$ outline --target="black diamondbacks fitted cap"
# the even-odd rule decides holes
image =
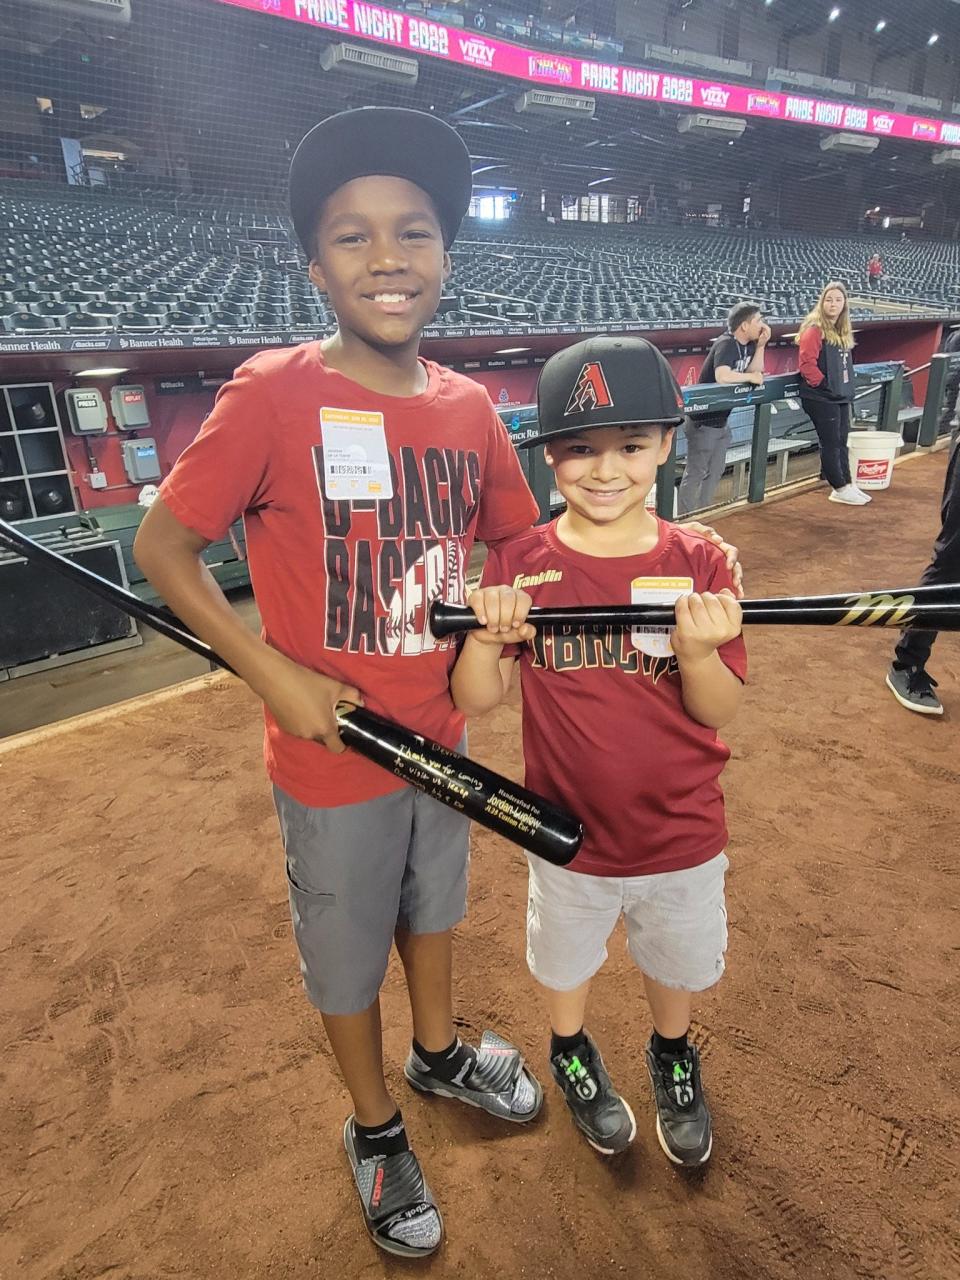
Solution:
[[[298,145],[291,163],[289,182],[290,211],[296,232],[309,261],[314,257],[313,239],[321,205],[336,189],[359,177],[382,176],[404,178],[428,193],[438,213],[445,248],[450,248],[469,205],[472,192],[472,172],[469,151],[457,132],[435,115],[406,108],[364,107],[332,115],[312,128]]]
[[[542,367],[537,386],[538,417],[541,434],[523,441],[523,447],[599,427],[651,424],[677,426],[684,420],[682,393],[666,359],[654,345],[639,337],[596,336],[575,344],[552,356]]]

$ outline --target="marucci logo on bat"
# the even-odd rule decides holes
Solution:
[[[848,613],[839,620],[837,625],[888,626],[897,626],[913,620],[908,616],[915,604],[915,598],[911,595],[896,597],[890,595],[866,593],[848,598],[852,605]]]

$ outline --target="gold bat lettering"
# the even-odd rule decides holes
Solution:
[[[837,625],[854,625],[871,626],[876,625],[895,626],[914,620],[907,616],[915,603],[914,595],[906,595],[898,597],[865,593],[858,596],[852,596],[848,598],[852,606],[846,615],[839,619]]]

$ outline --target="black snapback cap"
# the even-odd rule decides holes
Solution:
[[[429,194],[439,217],[445,249],[453,242],[468,207],[472,192],[472,170],[468,148],[455,130],[433,114],[405,108],[365,107],[334,114],[313,127],[300,142],[291,161],[289,184],[290,211],[296,232],[309,261],[315,256],[313,239],[322,203],[342,185],[359,177],[382,176],[405,178]]]
[[[639,337],[596,336],[577,343],[552,356],[541,369],[537,387],[539,434],[522,442],[522,447],[600,427],[653,424],[678,427],[684,418],[682,393],[666,359],[654,345]]]

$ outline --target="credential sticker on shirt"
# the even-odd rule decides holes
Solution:
[[[691,594],[694,588],[693,579],[688,577],[645,577],[634,579],[631,583],[631,603],[639,605],[672,605],[683,595]],[[631,642],[633,647],[653,657],[668,657],[674,655],[670,639],[672,627],[641,627],[631,629]]]
[[[320,424],[323,447],[325,492],[328,498],[340,500],[389,499],[394,495],[382,413],[323,407],[320,412]]]

